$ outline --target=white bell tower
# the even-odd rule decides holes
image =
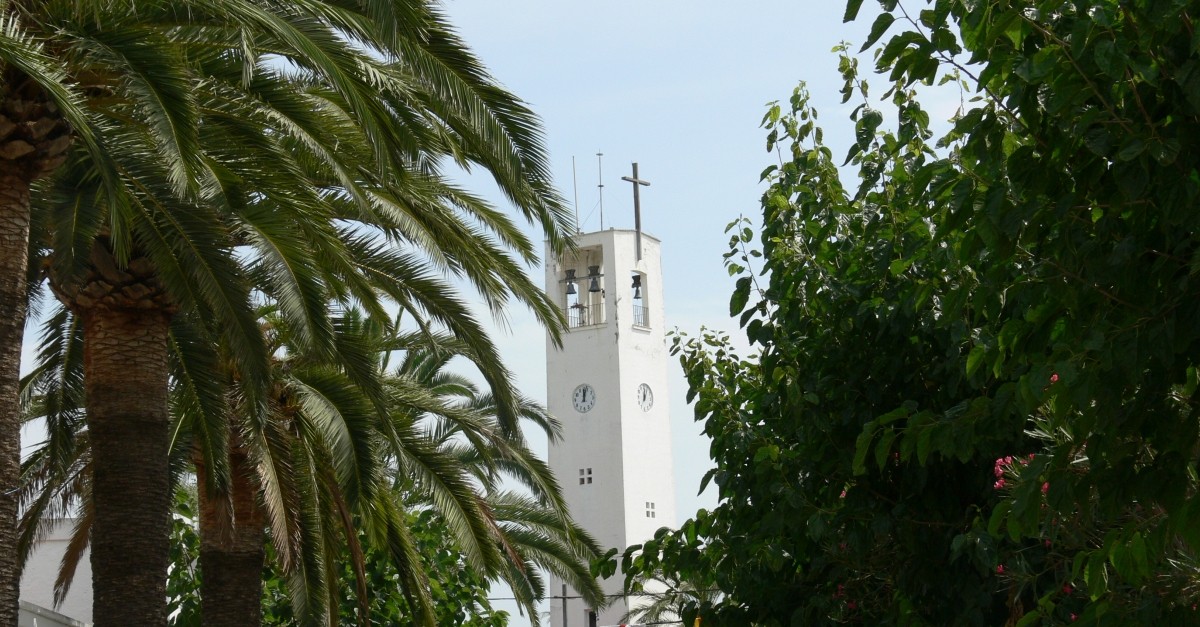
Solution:
[[[563,424],[563,439],[549,446],[549,464],[560,483],[574,518],[606,548],[620,549],[650,539],[659,527],[676,525],[667,369],[659,240],[635,230],[608,229],[576,236],[577,249],[558,257],[547,255],[545,291],[565,310],[569,323],[560,348],[547,342],[547,407]],[[551,627],[588,627],[590,607],[569,586],[564,596],[562,580],[550,577]],[[620,571],[602,584],[615,603],[598,613],[598,625],[615,625],[636,599],[621,599],[624,577]]]

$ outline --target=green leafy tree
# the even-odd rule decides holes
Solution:
[[[761,235],[736,222],[727,263],[739,280],[730,306],[758,354],[742,360],[720,334],[678,340],[698,415],[712,439],[720,504],[626,557],[633,573],[660,567],[716,586],[728,595],[721,604],[692,606],[708,624],[1046,624],[1149,625],[1194,623],[1197,599],[1197,364],[1200,360],[1200,302],[1194,280],[1200,188],[1195,34],[1188,3],[1024,2],[984,5],[937,0],[918,12],[888,0],[871,30],[878,71],[887,77],[884,105],[869,99],[855,59],[843,55],[844,98],[862,98],[852,115],[856,134],[844,164],[858,167],[855,185],[848,186],[802,89],[767,113],[768,145],[781,159],[766,170]],[[947,78],[975,92],[936,143],[912,86]],[[847,19],[856,18],[861,1],[848,3]]]

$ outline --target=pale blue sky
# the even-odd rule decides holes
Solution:
[[[777,158],[765,152],[765,134],[758,127],[769,100],[786,100],[800,80],[807,82],[835,154],[844,154],[854,131],[846,118],[852,105],[840,105],[837,57],[830,49],[843,40],[863,42],[871,19],[843,25],[844,2],[727,2],[664,0],[584,2],[573,0],[446,0],[444,6],[462,35],[501,83],[528,102],[543,119],[554,175],[565,197],[572,199],[572,156],[575,160],[581,228],[586,231],[599,229],[597,152],[603,152],[604,227],[632,228],[632,192],[619,177],[629,174],[631,162],[639,162],[640,176],[653,184],[641,190],[643,229],[662,240],[667,323],[694,335],[702,325],[741,336],[727,309],[733,284],[721,262],[729,239],[722,229],[741,214],[759,222],[760,172]],[[696,496],[701,475],[711,467],[707,443],[684,401],[686,387],[679,364],[672,362],[672,413],[679,518],[716,503],[712,491]],[[545,357],[541,332],[527,315],[514,311],[509,332],[496,338],[527,395],[545,400]],[[528,623],[517,617],[514,626]]]
[[[633,227],[631,186],[619,179],[638,161],[641,177],[653,184],[641,190],[643,229],[662,240],[667,323],[693,334],[702,325],[737,333],[736,323],[727,316],[733,282],[722,265],[728,239],[723,228],[741,214],[759,221],[760,171],[778,158],[765,152],[765,133],[758,127],[769,100],[786,100],[801,79],[808,83],[836,154],[844,154],[853,130],[844,118],[852,106],[840,104],[837,57],[829,50],[841,40],[863,40],[869,22],[844,25],[842,3],[761,2],[725,3],[667,0],[584,2],[565,0],[446,0],[444,5],[457,28],[498,80],[528,103],[543,119],[554,175],[565,198],[573,199],[572,157],[575,161],[581,229],[591,231],[600,228],[597,153],[603,151],[604,227]],[[681,516],[714,500],[694,498],[700,477],[709,466],[706,442],[701,440],[690,409],[684,405],[682,373],[674,362],[678,384],[672,393]],[[528,395],[545,399],[545,357],[540,330],[524,312],[513,311],[510,331],[497,331],[506,357]],[[486,193],[486,180],[476,177],[470,181]]]

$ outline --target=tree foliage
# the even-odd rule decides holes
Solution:
[[[465,563],[461,552],[453,544],[444,520],[431,510],[408,514],[408,524],[421,556],[421,566],[434,584],[432,592],[435,601],[438,624],[477,627],[503,627],[508,624],[508,613],[493,609],[487,598],[489,583]],[[197,627],[203,624],[199,599],[201,573],[196,569],[200,548],[195,498],[186,490],[178,490],[172,537],[172,570],[167,582],[171,613],[170,627]],[[408,624],[416,614],[402,590],[402,579],[387,553],[370,547],[364,533],[359,541],[366,547],[363,559],[370,596],[366,625],[391,625]],[[263,625],[290,625],[298,623],[290,598],[286,579],[272,560],[263,571]],[[339,564],[340,579],[335,586],[339,593],[340,607],[338,612],[343,624],[355,624],[360,601],[357,592],[356,574],[347,559]]]
[[[503,428],[495,394],[447,368],[453,358],[479,364],[470,345],[449,335],[393,331],[352,309],[337,317],[338,360],[314,359],[297,350],[292,329],[275,307],[265,307],[262,325],[274,362],[272,413],[265,425],[247,424],[236,385],[231,387],[229,472],[232,482],[227,494],[208,493],[209,466],[202,461],[204,418],[189,402],[192,396],[183,380],[204,367],[181,345],[175,345],[173,473],[177,494],[168,594],[175,625],[249,624],[246,611],[269,624],[354,624],[356,611],[363,624],[492,624],[493,616],[479,600],[492,582],[504,582],[521,612],[540,625],[535,607],[547,594],[542,569],[565,579],[591,603],[600,603],[604,594],[588,567],[600,547],[571,519],[551,471],[526,445],[524,425],[558,438],[559,422],[538,405],[511,389],[522,426],[513,432]],[[77,361],[81,342],[65,311],[48,326],[66,335],[48,334],[37,372],[27,380],[28,416],[46,416],[50,437],[25,461],[25,487],[31,498],[22,520],[22,547],[29,550],[45,526],[65,515],[79,517],[55,587],[56,599],[65,595],[93,527],[90,473],[92,450],[80,416],[83,398]],[[232,558],[257,551],[256,562]],[[271,554],[262,591],[264,554]],[[524,488],[516,493],[504,488],[510,482]],[[262,438],[251,437],[256,426],[266,432]],[[383,396],[380,410],[371,400]]]
[[[0,493],[0,623],[15,621],[17,587],[18,365],[26,296],[36,293],[48,274],[55,293],[92,332],[84,336],[89,430],[93,454],[95,618],[98,624],[163,623],[169,493],[165,460],[168,443],[166,403],[145,401],[168,388],[166,321],[175,320],[169,342],[206,354],[208,367],[230,360],[246,396],[247,419],[262,424],[269,414],[270,360],[253,314],[261,289],[295,322],[311,355],[338,352],[329,301],[366,307],[377,314],[394,305],[452,332],[478,355],[497,406],[501,429],[515,430],[520,399],[512,396],[505,369],[477,318],[443,281],[449,274],[462,279],[500,317],[511,298],[526,304],[556,338],[563,318],[520,267],[536,260],[536,249],[508,216],[447,181],[444,168],[482,166],[523,217],[540,227],[556,250],[567,244],[568,211],[550,181],[539,121],[523,103],[497,83],[453,30],[436,2],[380,0],[287,3],[238,0],[18,2],[0,4],[0,383]],[[182,380],[208,419],[208,484],[217,492],[228,481],[220,461],[229,432],[222,409],[221,373],[210,368]],[[123,364],[97,349],[107,344],[129,347],[128,339],[105,342],[100,331],[116,327],[153,339]],[[133,401],[144,401],[154,426],[117,433],[137,419]]]
[[[1199,592],[1200,502],[1196,497],[1200,428],[1198,413],[1200,222],[1200,55],[1189,3],[1180,1],[1076,2],[1029,0],[1001,3],[935,0],[916,13],[892,0],[883,0],[868,42],[889,88],[880,102],[870,99],[855,58],[842,54],[843,99],[862,98],[852,115],[856,138],[842,165],[857,167],[857,182],[849,188],[801,87],[786,106],[773,105],[762,122],[781,161],[764,171],[763,220],[757,248],[749,225],[734,222],[728,267],[739,279],[730,306],[759,355],[743,360],[719,333],[675,340],[714,455],[720,504],[626,556],[627,574],[665,567],[728,595],[720,605],[696,607],[708,624],[1046,624],[1151,625],[1195,622]],[[974,92],[936,142],[914,87],[946,80]],[[850,1],[846,19],[856,19],[862,0]]]

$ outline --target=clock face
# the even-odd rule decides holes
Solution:
[[[595,406],[596,400],[596,394],[594,389],[588,384],[581,384],[575,388],[572,398],[574,408],[581,413],[587,413]]]
[[[643,411],[649,411],[654,404],[653,392],[648,384],[643,383],[637,388],[636,397],[637,403]]]

